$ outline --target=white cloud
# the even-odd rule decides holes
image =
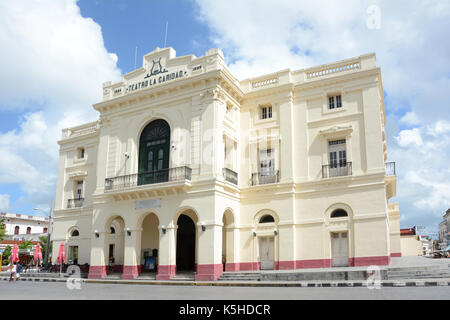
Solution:
[[[415,128],[411,130],[404,130],[399,133],[398,137],[396,137],[399,146],[404,147],[406,147],[412,144],[414,144],[420,147],[423,143],[421,136],[420,129],[416,128]]]
[[[417,115],[413,112],[408,112],[400,119],[400,123],[403,123],[407,125],[416,125],[420,124],[420,121]]]
[[[91,19],[82,17],[75,0],[9,1],[0,0],[0,59],[2,76],[0,76],[0,110],[12,110],[26,112],[15,130],[0,133],[0,184],[19,184],[26,195],[20,202],[28,201],[33,206],[39,205],[46,206],[55,193],[58,156],[58,146],[56,142],[60,139],[62,128],[96,120],[99,114],[92,108],[92,104],[102,100],[102,82],[120,79],[120,71],[116,65],[118,56],[107,51],[104,44],[100,26]]]
[[[293,70],[323,64],[372,52],[377,53],[377,65],[381,67],[384,89],[387,94],[385,101],[387,113],[388,153],[390,161],[396,161],[398,176],[397,198],[402,214],[402,223],[414,225],[418,221],[436,228],[441,215],[448,207],[448,183],[450,176],[448,161],[450,157],[449,130],[450,117],[447,93],[450,86],[450,41],[443,41],[443,34],[450,34],[450,2],[435,0],[426,1],[416,0],[409,1],[367,0],[325,1],[279,0],[219,1],[197,0],[199,16],[212,30],[211,38],[217,46],[223,49],[230,69],[240,79],[257,76],[289,68]],[[373,12],[367,9],[373,5],[378,6],[380,15],[379,28],[368,28],[368,22],[373,21]],[[399,132],[399,123],[414,127]]]
[[[10,195],[6,194],[0,194],[0,211],[7,211],[9,208],[10,199]]]

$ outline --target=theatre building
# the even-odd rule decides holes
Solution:
[[[54,215],[53,252],[58,252],[60,243],[65,241],[66,259],[90,264],[89,278],[100,278],[108,275],[110,258],[114,257],[114,272],[121,272],[124,279],[132,279],[147,271],[149,256],[156,265],[156,279],[170,279],[182,271],[193,271],[197,280],[216,280],[224,271],[273,270],[351,266],[388,265],[391,257],[400,255],[400,216],[398,205],[388,200],[396,195],[395,163],[387,163],[385,116],[381,72],[374,53],[307,69],[295,70],[288,69],[241,81],[235,78],[227,68],[221,49],[211,49],[201,57],[190,55],[177,57],[173,48],[157,49],[143,57],[143,67],[124,75],[121,82],[103,84],[103,100],[92,107],[100,113],[97,121],[63,130],[60,145],[59,168]]]

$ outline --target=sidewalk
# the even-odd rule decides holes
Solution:
[[[243,287],[377,287],[377,283],[382,287],[418,287],[441,286],[450,286],[450,278],[440,279],[416,279],[394,280],[382,280],[376,283],[365,280],[355,281],[344,280],[340,281],[322,281],[318,280],[312,281],[275,281],[228,281],[169,281],[147,280],[120,280],[98,279],[80,279],[71,278],[72,283],[76,281],[87,284],[92,283],[106,284],[141,285],[200,286]],[[19,281],[48,282],[66,282],[70,279],[65,277],[63,278],[24,278]],[[0,276],[0,280],[9,281],[9,277]]]
[[[367,280],[327,280],[323,279],[311,280],[293,280],[289,281],[281,279],[279,280],[229,280],[207,281],[196,281],[182,278],[162,281],[149,277],[131,280],[121,280],[119,274],[115,277],[100,279],[89,279],[83,278],[75,280],[68,279],[76,279],[65,275],[59,278],[59,274],[46,274],[26,275],[22,274],[22,281],[60,282],[77,281],[85,283],[122,284],[145,285],[197,286],[230,286],[253,287],[366,287],[370,287],[374,285],[373,281]],[[380,287],[403,287],[446,286],[450,285],[450,259],[434,259],[417,256],[418,257],[410,257],[392,258],[390,266],[382,266],[379,270],[386,270],[391,273],[402,272],[406,275],[405,278],[398,278],[387,280],[379,280]],[[283,275],[291,273],[316,273],[320,272],[326,275],[335,272],[344,272],[348,271],[357,272],[367,270],[367,267],[345,267],[343,268],[309,269],[285,270],[255,271],[241,272],[250,274],[254,273],[279,275]],[[417,277],[412,276],[416,271],[410,269],[425,269],[429,272],[439,272],[439,270],[446,270],[446,273],[434,277],[422,278],[419,272]],[[0,275],[0,280],[9,281],[9,273],[2,272]]]

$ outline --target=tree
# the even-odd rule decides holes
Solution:
[[[6,233],[6,229],[4,223],[4,219],[0,219],[0,241],[3,241],[3,237],[4,237]]]
[[[24,250],[28,250],[32,248],[32,242],[30,239],[29,241],[25,241],[18,246],[20,250],[21,249]]]
[[[10,256],[11,254],[12,248],[11,246],[7,246],[5,249],[4,253],[3,251],[2,265],[8,265]]]
[[[45,256],[46,249],[47,243],[47,237],[49,236],[40,236],[39,239],[40,244],[43,257]],[[50,241],[49,256],[52,251],[52,245],[53,241]]]

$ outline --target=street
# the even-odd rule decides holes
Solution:
[[[329,300],[333,299],[346,300],[414,300],[418,299],[429,300],[450,300],[450,286],[418,287],[383,287],[379,289],[370,289],[362,287],[351,288],[325,287],[321,288],[281,287],[221,287],[199,286],[178,286],[107,284],[82,283],[80,289],[68,290],[66,283],[48,282],[14,282],[0,281],[0,300],[46,299],[103,300],[117,299],[124,300],[137,300],[141,299],[156,300]]]

